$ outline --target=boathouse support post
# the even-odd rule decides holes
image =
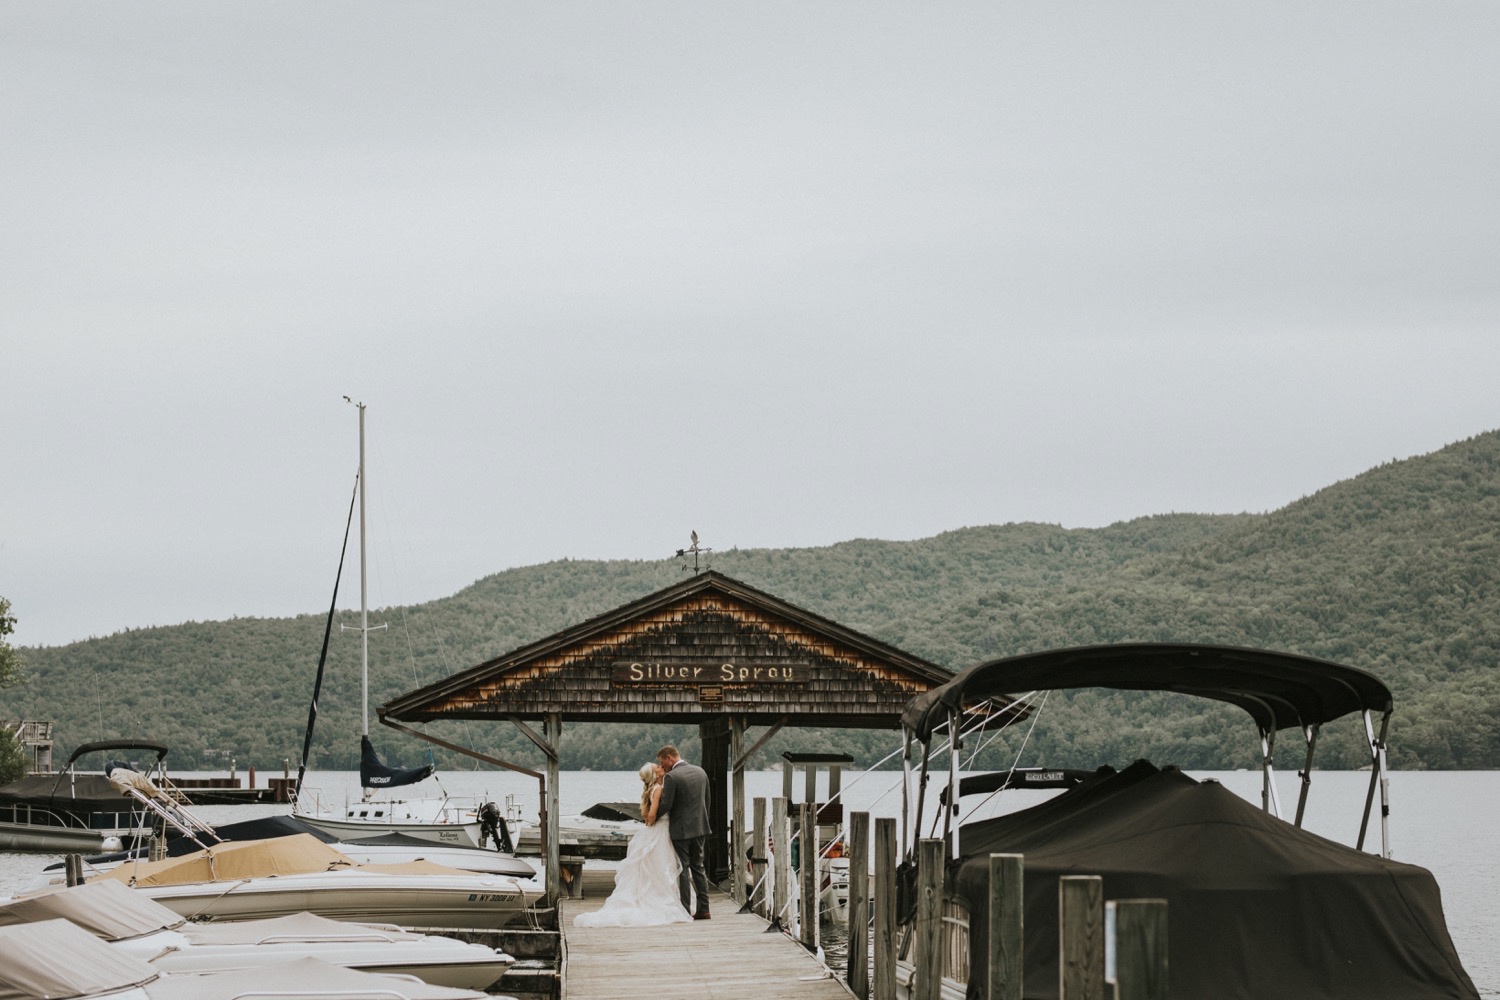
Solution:
[[[767,824],[767,801],[765,797],[756,797],[753,801],[750,851],[751,875],[751,900],[753,911],[764,917],[770,917],[769,896],[766,876],[768,871],[766,860]]]
[[[918,1000],[939,1000],[944,960],[943,880],[946,861],[946,845],[941,838],[923,838],[918,841],[918,856],[916,914],[916,942],[913,999]]]
[[[1062,876],[1059,880],[1059,1000],[1105,1000],[1104,894],[1102,876]]]
[[[798,854],[800,882],[800,898],[799,927],[801,944],[811,952],[816,952],[819,938],[820,882],[820,869],[821,853],[819,849],[816,816],[817,812],[816,803],[809,802],[801,804],[800,815],[800,844]]]
[[[747,901],[745,851],[746,846],[744,797],[745,793],[745,776],[742,758],[745,728],[743,715],[730,716],[730,735],[729,758],[732,768],[730,801],[731,805],[730,842],[727,859],[732,874],[731,883],[731,894],[735,904],[744,905]]]
[[[546,814],[544,818],[544,847],[546,863],[545,878],[545,891],[548,906],[557,907],[561,893],[560,836],[560,762],[557,750],[561,740],[562,724],[560,712],[548,712],[544,721],[544,739],[553,751],[547,758],[546,803]]]
[[[990,890],[988,915],[989,929],[986,1000],[1022,1000],[1024,979],[1023,945],[1024,933],[1023,855],[991,853],[989,857]]]
[[[1107,904],[1107,910],[1113,912],[1116,1000],[1166,1000],[1168,993],[1168,946],[1167,901],[1160,899],[1115,900]]]
[[[872,1000],[894,1000],[896,989],[897,946],[897,893],[896,872],[898,843],[895,817],[877,817],[875,821],[874,878],[873,965],[874,992]]]
[[[781,929],[789,928],[793,914],[790,906],[791,898],[791,849],[791,826],[788,811],[788,798],[777,797],[772,800],[772,829],[771,846],[774,853],[774,869],[773,892],[771,907],[771,926]]]
[[[729,875],[729,815],[728,774],[730,761],[728,719],[723,716],[713,716],[700,723],[702,766],[708,777],[708,798],[710,829],[705,845],[705,865],[709,879],[719,884]]]
[[[848,925],[847,931],[848,947],[847,981],[855,996],[863,1000],[869,993],[869,969],[868,938],[870,917],[869,870],[869,837],[870,815],[867,811],[851,812],[845,834],[849,868]]]

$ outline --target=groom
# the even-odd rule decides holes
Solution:
[[[683,907],[694,914],[694,919],[710,919],[704,853],[705,840],[709,830],[709,816],[707,802],[708,777],[703,769],[683,760],[675,746],[667,745],[658,750],[658,761],[665,772],[657,815],[666,814],[669,822],[669,833],[680,862],[679,891]],[[690,888],[696,896],[697,908],[693,909]]]

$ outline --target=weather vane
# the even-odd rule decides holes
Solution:
[[[699,558],[701,552],[704,556],[704,569],[712,568],[708,565],[707,555],[712,552],[712,548],[700,545],[699,538],[696,530],[691,530],[690,535],[690,545],[686,548],[679,548],[676,552],[676,557],[685,561],[682,570],[687,571],[686,556],[691,552],[693,559],[692,571],[696,574],[701,572]]]

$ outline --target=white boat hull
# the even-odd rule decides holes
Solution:
[[[342,841],[352,841],[391,834],[398,834],[452,847],[482,848],[481,827],[479,821],[456,823],[434,823],[418,821],[384,820],[371,820],[355,818],[343,818],[319,814],[296,813],[296,818]]]

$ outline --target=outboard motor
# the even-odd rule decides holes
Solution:
[[[505,819],[496,803],[489,801],[482,804],[477,812],[481,826],[481,846],[492,837],[495,843],[495,848],[498,852],[514,854],[515,848]]]

